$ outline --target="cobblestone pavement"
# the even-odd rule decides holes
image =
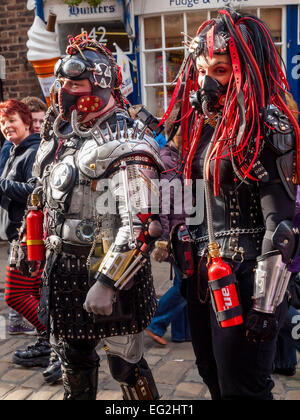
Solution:
[[[197,372],[191,343],[172,343],[170,337],[170,330],[165,336],[168,344],[163,347],[157,344],[146,334],[145,339],[145,357],[152,369],[162,400],[206,400],[210,399],[207,388],[203,383]],[[18,348],[23,348],[34,341],[34,337],[19,336],[13,337],[7,335],[4,326],[7,322],[8,310],[2,298],[0,296],[0,400],[61,400],[64,396],[61,382],[51,386],[44,383],[41,373],[43,369],[39,368],[33,368],[27,369],[19,367],[11,363],[13,352]],[[98,400],[121,400],[122,398],[119,386],[110,376],[104,350],[99,345],[99,353],[101,360],[101,365],[99,375],[99,385]],[[274,375],[275,384],[274,395],[277,400],[300,400],[300,363],[296,375],[291,378]],[[158,295],[162,294],[170,285],[168,278],[167,267],[156,268],[156,278],[155,282]]]

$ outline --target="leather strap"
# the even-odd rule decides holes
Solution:
[[[110,278],[102,273],[99,273],[99,271],[95,277],[95,279],[104,285],[114,290],[118,290],[117,289],[115,286],[115,281]]]
[[[234,318],[242,315],[243,314],[242,307],[243,306],[239,305],[235,307],[221,312],[218,312],[216,313],[218,322],[220,323]]]
[[[62,252],[67,254],[74,255],[77,257],[82,257],[80,256],[88,257],[91,249],[91,245],[87,245],[71,244],[64,242],[63,241],[62,248]]]
[[[210,281],[208,284],[211,290],[211,291],[215,292],[214,291],[222,289],[231,285],[237,282],[235,274],[231,274],[229,275],[213,281]]]

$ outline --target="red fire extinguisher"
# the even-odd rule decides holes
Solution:
[[[27,232],[27,245],[28,261],[45,261],[45,248],[43,238],[43,221],[44,217],[43,212],[39,207],[39,199],[37,194],[32,194],[31,201],[32,206],[28,208],[30,210],[26,218]]]
[[[210,259],[208,265],[208,277],[210,282],[216,281],[232,274],[231,268],[228,264],[224,262],[220,256],[220,252],[218,243],[213,243],[209,245]],[[237,290],[235,283],[232,283],[227,286],[213,291],[213,298],[215,303],[216,309],[218,313],[233,309],[240,305]],[[230,319],[220,322],[222,328],[226,328],[243,324],[243,318],[242,314],[237,316],[234,316]]]

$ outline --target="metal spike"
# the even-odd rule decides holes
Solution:
[[[111,141],[115,140],[114,139],[114,137],[110,126],[107,121],[106,125],[110,140]]]
[[[139,131],[139,127],[138,123],[137,123],[134,130],[132,137],[134,139],[138,138],[137,137],[138,131]]]
[[[116,127],[117,131],[117,135],[116,139],[119,140],[121,139],[121,133],[119,121],[117,121]]]
[[[182,44],[183,44],[189,48],[190,49],[192,44],[188,44],[187,42],[183,41],[182,40]]]
[[[143,140],[144,137],[148,128],[149,127],[145,126],[142,131],[139,137],[140,140]]]
[[[128,129],[127,122],[128,121],[124,120],[124,124],[123,128],[124,132],[124,137],[127,141],[128,139]]]
[[[181,34],[192,40],[194,40],[192,39],[194,38],[189,35],[183,32],[181,32]]]
[[[102,130],[99,128],[99,131],[102,139],[104,143],[107,143],[107,139]]]

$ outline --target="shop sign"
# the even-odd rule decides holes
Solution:
[[[257,7],[270,6],[270,7],[287,5],[299,4],[299,0],[260,0],[258,5],[258,0],[150,0],[135,0],[135,13],[138,15],[142,15],[180,10],[207,9],[217,9],[225,6],[230,4],[234,6],[253,7],[253,6]]]
[[[60,23],[67,22],[86,21],[95,20],[93,21],[114,20],[123,20],[123,10],[122,5],[119,4],[117,0],[104,0],[99,6],[95,7],[90,6],[88,3],[84,2],[81,3],[77,6],[70,6],[59,1],[50,0],[45,2],[45,13],[46,17],[51,11],[57,15],[57,22]]]

